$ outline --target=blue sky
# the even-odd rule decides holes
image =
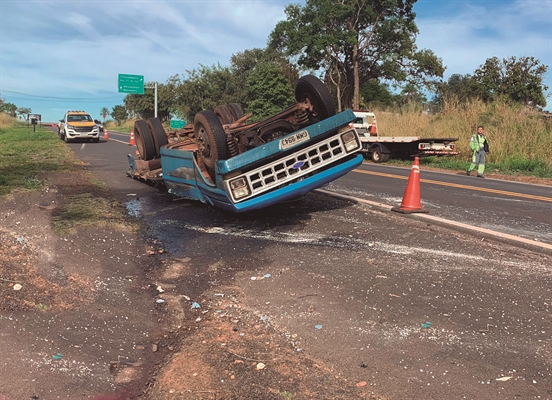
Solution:
[[[144,75],[145,81],[165,83],[169,77],[206,65],[228,65],[232,54],[257,47],[265,47],[270,33],[278,21],[285,18],[284,9],[287,4],[296,3],[304,5],[304,1],[266,0],[193,0],[119,1],[1,0],[0,5],[0,97],[20,107],[30,107],[33,113],[41,114],[43,121],[58,121],[68,109],[85,110],[99,120],[101,108],[123,104],[124,94],[117,92],[118,74]],[[420,31],[417,40],[417,47],[431,49],[446,65],[445,80],[453,73],[470,74],[490,57],[533,56],[550,67],[545,82],[552,92],[552,0],[418,0],[414,8],[417,15],[416,22]],[[546,110],[551,110],[552,96]]]

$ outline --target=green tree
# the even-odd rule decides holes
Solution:
[[[116,122],[119,127],[124,121],[128,119],[128,114],[126,108],[122,105],[115,105],[112,110],[111,115]]]
[[[276,62],[271,63],[265,62],[256,67],[249,75],[247,80],[248,94],[249,101],[246,108],[248,112],[253,113],[254,117],[251,121],[260,120],[266,118],[281,111],[285,108],[294,103],[294,96],[293,89],[286,77],[282,74],[280,66]]]
[[[11,116],[15,118],[17,114],[18,107],[14,104],[12,103],[8,103],[4,102],[2,106],[2,111],[6,112],[7,113]]]
[[[181,78],[175,79],[174,87],[175,105],[171,109],[175,114],[192,122],[196,113],[203,110],[212,110],[219,105],[223,105],[235,102],[233,76],[230,68],[217,65],[210,67],[201,65],[199,69],[186,72],[188,76],[186,79]],[[179,80],[179,84],[175,82]]]
[[[493,57],[486,60],[486,62],[475,71],[473,79],[476,84],[477,95],[484,101],[492,101],[501,96],[504,96],[515,102],[534,107],[545,107],[547,103],[545,93],[549,89],[543,82],[548,66],[541,64],[539,60],[533,57],[511,57],[500,61],[497,57]]]
[[[100,114],[103,119],[104,124],[106,120],[106,119],[109,115],[110,114],[108,109],[107,107],[104,107],[100,110]]]
[[[460,75],[462,74],[452,74],[446,82],[441,82],[436,86],[435,95],[429,104],[432,111],[434,112],[438,112],[442,110],[446,102],[453,104],[463,103],[479,97],[477,83],[470,74]]]
[[[232,55],[231,60],[231,70],[234,82],[234,88],[233,92],[235,97],[235,102],[244,105],[248,104],[254,100],[251,96],[253,92],[243,83],[248,81],[249,75],[253,73],[257,68],[264,68],[262,64],[269,63],[271,64],[270,70],[275,64],[279,67],[280,73],[287,81],[292,88],[299,77],[299,74],[296,67],[290,63],[286,56],[282,53],[269,48],[262,49],[258,48],[250,49]]]
[[[139,117],[145,119],[155,116],[155,91],[152,89],[145,89],[144,94],[130,94],[124,97],[124,102],[125,106],[131,117]],[[174,97],[173,93],[169,93],[170,89],[165,84],[158,84],[158,117],[162,120],[168,120],[170,117],[170,111],[172,104],[171,99]],[[151,83],[146,83],[146,86],[151,85]]]
[[[392,93],[388,86],[379,82],[378,80],[373,79],[363,83],[360,89],[360,105],[361,109],[373,109],[377,107],[384,108],[393,106],[397,100],[397,96]]]
[[[32,111],[31,108],[23,107],[17,109],[17,113],[20,119],[24,119],[25,120],[27,116],[28,113],[29,115]]]
[[[287,20],[279,22],[271,34],[269,42],[271,47],[283,51],[289,56],[296,57],[299,66],[311,70],[324,69],[327,83],[332,82],[336,88],[339,110],[342,102],[347,107],[359,108],[361,84],[373,79],[380,79],[410,83],[432,87],[435,83],[434,78],[441,77],[444,71],[441,60],[429,50],[418,50],[415,44],[415,37],[418,32],[412,7],[416,0],[306,0],[305,8],[294,4],[286,7]]]
[[[292,86],[298,78],[298,73],[283,54],[269,49],[255,49],[247,50],[232,55],[230,67],[223,67],[219,65],[207,66],[202,65],[197,69],[186,71],[186,75],[175,75],[166,82],[167,92],[167,100],[171,105],[169,109],[171,114],[192,122],[197,112],[208,109],[213,110],[216,106],[237,103],[247,110],[248,105],[255,99],[251,96],[256,96],[256,90],[250,87],[248,83],[265,82],[258,77],[250,81],[248,77],[258,69],[264,69],[266,64],[270,64],[269,70],[274,72],[277,68],[281,77]],[[265,107],[272,109],[278,108],[282,102],[278,102],[278,94],[272,97],[276,102],[275,104],[265,103]],[[268,96],[263,95],[263,100]],[[265,87],[265,91],[271,89]]]
[[[409,83],[402,87],[399,97],[398,95],[398,102],[400,106],[402,106],[413,103],[423,105],[427,102],[427,98],[420,90],[416,85]]]

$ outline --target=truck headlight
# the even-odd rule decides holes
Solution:
[[[69,124],[67,124],[67,129],[73,130],[77,129],[75,127]]]
[[[359,144],[358,142],[354,131],[347,131],[347,132],[341,135],[341,138],[347,153],[351,152],[360,148]]]
[[[231,181],[229,183],[233,196],[236,200],[249,195],[250,194],[250,190],[244,177],[240,177]]]

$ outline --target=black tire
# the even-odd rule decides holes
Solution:
[[[99,143],[100,140],[99,137],[97,138],[93,138],[93,142],[95,143]]]
[[[134,126],[135,141],[139,153],[142,160],[147,161],[154,159],[156,156],[155,145],[154,141],[153,136],[147,123],[145,120],[136,120]]]
[[[313,75],[307,75],[300,78],[295,85],[295,97],[297,102],[306,103],[312,105],[313,109],[310,122],[316,122],[335,115],[335,105],[331,94],[327,88],[318,78]]]
[[[382,152],[380,147],[376,146],[372,149],[371,154],[371,160],[375,163],[381,163],[385,161],[383,161],[384,155]]]
[[[70,143],[72,140],[67,137],[66,133],[63,134],[63,139],[65,143]]]
[[[237,103],[232,103],[227,106],[232,115],[234,119],[235,122],[244,116],[244,113],[242,107]]]
[[[194,124],[194,133],[199,152],[202,158],[206,168],[214,182],[215,176],[215,164],[218,159],[223,160],[228,158],[229,154],[227,145],[225,132],[218,117],[213,111],[207,110],[199,112],[195,115]]]
[[[382,153],[382,162],[387,162],[390,158],[390,154],[388,153]]]
[[[168,140],[167,135],[163,126],[158,118],[152,117],[147,120],[148,127],[149,127],[154,141],[155,147],[155,151],[156,157],[160,157],[160,153],[159,150],[161,146],[168,144]]]
[[[226,124],[230,124],[234,122],[235,120],[232,114],[228,108],[229,107],[223,106],[216,106],[214,110],[215,115],[218,117],[222,125]]]

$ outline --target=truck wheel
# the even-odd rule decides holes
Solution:
[[[235,122],[244,116],[244,113],[242,107],[237,103],[232,103],[227,106],[232,115],[234,119]]]
[[[229,158],[225,132],[217,115],[213,111],[205,110],[195,114],[194,127],[195,139],[201,156],[208,172],[214,181],[215,175],[215,162],[220,159],[223,160]]]
[[[151,132],[154,141],[155,149],[155,153],[156,157],[161,156],[159,151],[160,147],[167,144],[168,140],[166,132],[158,118],[152,117],[147,120],[147,124]]]
[[[234,119],[232,114],[227,106],[222,106],[218,105],[220,106],[215,107],[214,112],[219,119],[222,125],[226,124],[230,124],[234,122]]]
[[[295,97],[298,102],[306,103],[311,106],[313,110],[311,114],[311,122],[316,122],[335,115],[335,107],[333,99],[328,89],[318,78],[313,75],[307,75],[300,78],[295,85]]]
[[[68,138],[66,133],[63,134],[63,139],[65,143],[70,143],[71,141],[72,140]]]
[[[384,162],[383,157],[384,156],[380,148],[376,146],[376,147],[373,148],[371,152],[371,160],[375,163],[380,163]]]
[[[156,155],[154,139],[149,127],[146,121],[142,120],[137,120],[134,125],[134,129],[136,145],[139,153],[142,160],[147,161],[154,159]]]

